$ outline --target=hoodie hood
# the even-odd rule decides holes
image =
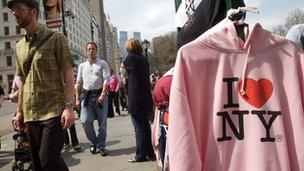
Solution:
[[[258,23],[252,24],[248,24],[248,34],[245,42],[238,36],[233,22],[226,18],[224,20],[197,39],[199,42],[204,44],[209,47],[223,52],[238,53],[245,53],[245,61],[243,65],[243,69],[242,76],[241,80],[245,80],[247,72],[248,61],[250,57],[251,57],[258,53],[262,53],[276,47],[282,43],[285,39],[282,37],[274,34],[262,28],[262,26]],[[246,97],[246,85],[245,87],[246,82],[242,81],[240,92],[243,97]]]
[[[262,28],[262,26],[258,23],[253,24],[249,24],[249,32],[247,38],[245,42],[240,38],[238,36],[235,28],[233,23],[228,19],[224,19],[224,20],[201,36],[196,40],[210,47],[221,51],[230,52],[247,52],[250,45],[251,47],[250,54],[261,53],[273,48],[277,46],[282,42],[283,42],[284,38],[278,35],[276,35]]]

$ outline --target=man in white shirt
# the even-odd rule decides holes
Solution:
[[[103,156],[107,156],[105,145],[107,133],[107,123],[108,103],[107,92],[108,90],[110,73],[108,65],[104,60],[97,58],[97,45],[93,42],[89,42],[86,46],[86,50],[88,58],[87,61],[79,65],[79,66],[76,84],[77,85],[76,90],[76,106],[79,107],[81,106],[81,120],[85,133],[91,144],[90,152],[93,154],[99,153]],[[94,129],[93,122],[97,118],[99,127],[97,137]]]

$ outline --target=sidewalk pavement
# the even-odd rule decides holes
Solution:
[[[156,171],[160,170],[156,163],[157,162],[152,161],[136,163],[129,163],[128,159],[134,156],[135,150],[135,143],[134,130],[132,125],[130,115],[123,111],[122,116],[117,117],[108,119],[108,126],[106,147],[109,153],[107,157],[103,157],[99,154],[92,155],[89,150],[90,144],[86,137],[80,121],[76,120],[75,124],[78,136],[79,141],[82,148],[82,152],[75,152],[72,148],[62,151],[62,156],[69,167],[70,171],[134,171]],[[9,171],[14,162],[14,142],[12,138],[14,132],[1,136],[1,142],[2,146],[0,152],[0,171]],[[97,123],[95,120],[95,129],[97,132]]]

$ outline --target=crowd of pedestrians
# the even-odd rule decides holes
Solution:
[[[73,70],[74,64],[66,37],[61,33],[50,30],[38,24],[39,4],[34,0],[10,0],[8,5],[16,19],[17,25],[26,30],[26,35],[16,44],[16,57],[17,65],[11,93],[5,98],[3,88],[0,87],[0,107],[5,99],[16,103],[16,112],[13,118],[13,124],[16,129],[25,126],[30,143],[31,158],[34,170],[69,170],[60,154],[62,149],[67,149],[71,147],[76,151],[81,151],[74,122],[75,118],[74,110],[77,110],[86,136],[91,144],[90,153],[105,156],[109,155],[106,148],[107,128],[107,118],[121,115],[121,110],[126,110],[131,114],[136,140],[136,153],[128,162],[138,162],[156,159],[151,143],[151,135],[150,124],[147,117],[152,111],[153,106],[149,76],[149,65],[147,60],[141,55],[143,50],[139,41],[135,39],[130,40],[125,44],[128,55],[122,64],[121,72],[117,75],[109,67],[106,61],[100,59],[97,55],[98,45],[92,41],[86,44],[87,61],[79,65],[76,83],[74,85]],[[98,123],[98,131],[96,134],[93,123],[96,119]]]
[[[131,39],[126,42],[125,49],[128,55],[121,63],[120,73],[116,74],[113,69],[110,69],[106,61],[100,59],[97,55],[98,45],[92,41],[86,44],[87,61],[79,65],[76,84],[73,83],[73,62],[66,38],[61,33],[52,31],[39,25],[37,19],[39,5],[35,0],[23,1],[11,0],[8,4],[14,15],[19,26],[27,31],[26,36],[16,45],[17,74],[14,79],[10,94],[5,98],[3,88],[0,87],[0,108],[4,99],[17,103],[16,113],[13,119],[14,125],[17,129],[23,125],[27,127],[27,132],[31,145],[31,154],[34,170],[69,170],[60,155],[61,150],[72,147],[76,151],[81,151],[74,121],[74,109],[77,112],[87,138],[91,145],[90,150],[91,154],[99,154],[103,157],[109,155],[106,148],[107,128],[107,119],[121,115],[121,111],[126,111],[130,114],[135,134],[136,150],[134,156],[127,161],[133,163],[156,159],[151,138],[151,129],[149,119],[153,111],[152,91],[157,81],[161,78],[161,74],[157,71],[150,75],[149,64],[146,58],[142,55],[143,49],[139,40]],[[48,66],[40,62],[39,58],[47,58],[53,66]],[[96,134],[93,123],[96,119],[98,123],[98,130]],[[28,51],[24,46],[33,46],[34,50]],[[50,51],[44,49],[48,46],[53,47]],[[43,74],[42,79],[35,76]],[[38,107],[43,103],[46,107]],[[39,50],[44,53],[35,53]],[[59,69],[61,74],[57,74]]]

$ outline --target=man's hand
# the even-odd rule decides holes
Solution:
[[[68,106],[63,112],[61,118],[61,124],[63,128],[63,129],[67,129],[71,127],[74,123],[75,121],[75,117],[74,112],[72,108],[68,108]]]
[[[13,118],[13,127],[16,129],[20,129],[18,128],[24,127],[24,121],[23,114],[21,112],[17,112],[15,116]]]
[[[19,90],[16,91],[12,94],[9,95],[8,99],[15,103],[19,102],[18,101],[19,94]]]
[[[98,103],[102,105],[104,103],[106,94],[103,94],[103,93],[99,96],[98,101]]]

